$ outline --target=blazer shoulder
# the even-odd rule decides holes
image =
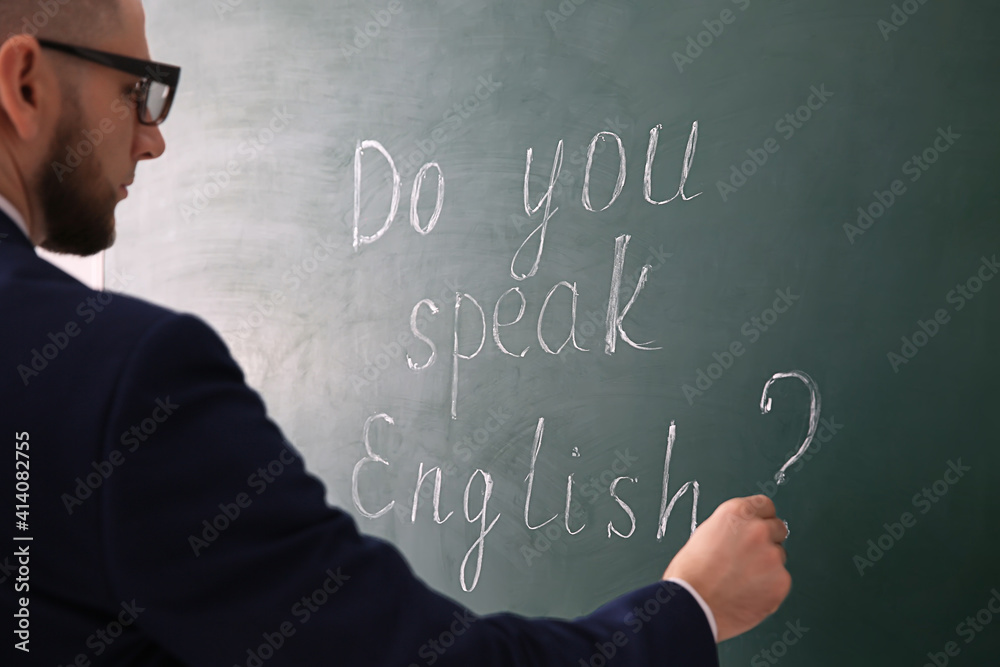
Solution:
[[[86,376],[91,384],[115,383],[135,358],[171,351],[179,359],[186,351],[204,359],[206,353],[216,358],[221,354],[230,359],[228,347],[202,318],[119,292],[133,284],[128,275],[113,272],[108,278],[108,290],[94,290],[26,249],[18,254],[18,262],[0,262],[0,308],[11,325],[0,331],[0,345],[8,354],[0,354],[0,359],[8,358],[20,371],[19,383],[49,390],[49,384],[65,380],[60,373],[52,374],[44,370],[56,355],[64,371]]]
[[[61,318],[67,321],[76,320],[89,328],[101,329],[108,327],[121,330],[140,330],[165,317],[179,314],[169,308],[121,293],[133,283],[134,277],[119,271],[113,272],[104,291],[93,289],[62,269],[39,256],[31,248],[13,247],[0,255],[0,303],[7,314],[36,322],[45,322],[49,326]]]

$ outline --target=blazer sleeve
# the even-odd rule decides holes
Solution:
[[[324,484],[310,474],[269,417],[260,396],[245,384],[242,373],[219,336],[196,316],[172,314],[151,328],[136,345],[117,386],[106,437],[106,454],[118,449],[125,460],[106,483],[102,499],[100,531],[112,596],[136,604],[138,629],[184,663],[194,666],[354,665],[367,667],[464,666],[496,667],[605,665],[718,666],[717,649],[705,615],[690,593],[676,583],[662,582],[636,590],[575,621],[523,618],[513,614],[477,616],[456,602],[429,589],[414,575],[396,549],[385,541],[360,535],[351,516],[326,504]]]

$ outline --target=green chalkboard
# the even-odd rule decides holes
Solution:
[[[185,67],[163,158],[141,168],[134,195],[119,208],[119,241],[107,258],[107,274],[128,275],[127,291],[202,316],[220,331],[274,418],[328,487],[329,500],[355,515],[363,529],[398,544],[422,579],[475,609],[571,617],[659,576],[692,528],[728,497],[765,492],[788,522],[793,591],[778,613],[754,630],[719,647],[723,665],[993,664],[998,654],[998,535],[1000,263],[997,4],[983,1],[759,0],[342,1],[173,0],[146,3],[153,57]],[[437,468],[441,470],[439,524],[432,509]],[[416,481],[426,474],[413,519]]]

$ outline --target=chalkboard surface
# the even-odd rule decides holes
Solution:
[[[119,239],[106,265],[128,292],[203,316],[220,331],[278,423],[328,487],[329,500],[356,515],[363,530],[398,544],[424,580],[480,612],[502,610],[571,617],[659,575],[697,522],[730,496],[771,494],[791,530],[787,546],[794,590],[779,612],[755,630],[719,647],[723,665],[994,664],[1000,644],[998,537],[1000,265],[996,67],[1000,53],[995,2],[911,0],[507,1],[150,0],[146,4],[153,57],[185,67],[163,158],[140,168],[138,186],[119,210]],[[436,470],[442,471],[438,515],[433,511]]]

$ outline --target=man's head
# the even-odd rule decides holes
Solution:
[[[39,45],[36,37],[140,59],[149,59],[141,0],[1,0],[0,5],[0,147],[0,191],[24,214],[33,243],[55,252],[90,255],[111,246],[115,237],[114,208],[127,194],[123,187],[132,183],[138,161],[159,157],[166,146],[157,127],[139,123],[134,102],[134,87],[141,77]]]

